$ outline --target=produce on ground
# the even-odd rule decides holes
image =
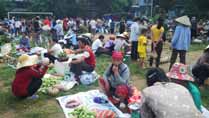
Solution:
[[[76,108],[73,112],[69,113],[70,118],[72,116],[74,116],[74,118],[96,118],[96,113],[92,112],[85,107],[78,107],[80,108]]]
[[[50,77],[52,78],[43,78],[42,81],[42,85],[40,89],[39,90],[40,92],[47,93],[49,88],[52,87],[58,83],[62,80],[64,79],[62,78],[56,78]]]
[[[58,89],[53,87],[49,87],[47,90],[49,95],[54,96],[55,96],[61,91]]]

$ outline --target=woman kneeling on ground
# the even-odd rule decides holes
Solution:
[[[138,98],[139,98],[139,93],[136,92],[136,88],[134,87],[129,86],[128,84],[130,77],[130,73],[129,69],[127,65],[123,63],[123,56],[122,52],[113,52],[112,57],[112,63],[107,69],[104,75],[104,78],[100,78],[99,81],[99,85],[102,90],[108,97],[110,101],[117,106],[117,105],[120,106],[120,103],[124,103],[126,106],[128,103],[128,99],[134,96]],[[136,93],[138,94],[135,94]]]
[[[122,52],[113,52],[112,57],[112,63],[106,70],[104,74],[104,78],[100,78],[99,81],[100,88],[104,91],[107,96],[110,96],[114,94],[117,86],[122,85],[128,85],[128,84],[130,77],[130,73],[129,69],[127,65],[123,63],[123,56]]]
[[[35,95],[35,94],[40,87],[42,83],[42,81],[41,79],[45,74],[48,68],[49,60],[48,58],[44,58],[41,63],[38,64],[38,56],[34,55],[35,56],[30,56],[25,54],[21,56],[20,56],[18,60],[17,69],[16,73],[15,78],[12,84],[12,91],[14,96],[21,98],[28,98],[26,97],[33,99],[38,98],[38,95]]]

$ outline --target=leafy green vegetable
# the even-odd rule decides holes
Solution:
[[[69,113],[69,116],[73,116],[77,118],[96,118],[96,116],[95,112],[93,112],[89,111],[86,107],[78,107],[80,108],[76,108],[73,112]]]
[[[42,84],[40,89],[38,90],[44,93],[47,93],[47,89],[50,87],[54,86],[55,85],[62,80],[64,79],[62,78],[43,78],[42,80]]]

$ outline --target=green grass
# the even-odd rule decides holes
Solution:
[[[193,45],[192,43],[189,50],[190,52],[195,51],[204,50],[207,46],[208,44],[209,46],[209,43],[197,44],[193,43]]]
[[[12,115],[11,118],[64,118],[64,114],[62,110],[55,99],[56,97],[65,95],[74,94],[78,92],[88,91],[89,90],[96,89],[98,88],[98,84],[97,82],[89,86],[79,85],[80,86],[75,86],[74,88],[67,92],[63,92],[54,97],[48,96],[49,95],[39,94],[40,96],[41,97],[37,100],[32,101],[30,100],[21,100],[14,97],[11,92],[11,84],[14,78],[15,72],[16,71],[10,68],[5,65],[0,65],[0,82],[3,82],[3,86],[0,86],[1,91],[0,94],[0,113],[3,114],[8,112]],[[96,70],[98,74],[103,75],[104,72],[106,68],[111,62],[111,58],[107,56],[102,55],[101,57],[97,58],[97,65]],[[146,72],[147,71],[139,68],[137,63],[133,62],[132,64],[128,64],[131,70],[131,75],[133,76],[137,76],[143,79]],[[202,98],[204,106],[208,107],[209,109],[209,88],[204,88],[206,89],[201,90]],[[4,118],[4,114],[3,116],[0,116],[0,118]]]

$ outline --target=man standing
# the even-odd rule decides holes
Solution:
[[[144,27],[143,24],[141,22],[140,18],[136,18],[135,17],[134,22],[131,26],[131,31],[130,35],[131,45],[132,46],[131,49],[131,56],[132,60],[137,60],[138,56],[138,51],[137,53],[138,45],[138,38],[141,33],[142,28],[143,29],[146,29],[145,25]]]
[[[35,45],[37,46],[41,46],[41,35],[40,37],[41,31],[41,24],[40,17],[38,16],[36,16],[34,23],[33,22],[35,36]]]
[[[191,22],[191,37],[192,39],[196,39],[197,37],[197,22],[196,17],[192,17]]]
[[[180,57],[180,63],[186,64],[186,53],[189,48],[191,41],[191,30],[190,28],[191,24],[190,20],[188,16],[183,16],[181,17],[180,17],[175,20],[178,24],[175,30],[175,32],[172,40],[171,45],[173,52],[172,50],[172,55],[171,57],[169,70],[170,70],[172,66],[175,62],[179,53]]]
[[[61,20],[57,20],[56,23],[57,23],[55,27],[53,28],[56,29],[57,36],[58,40],[60,40],[64,38],[64,34],[62,22]]]
[[[124,33],[126,29],[126,27],[125,20],[123,19],[121,19],[120,24],[119,30],[120,34]]]
[[[89,24],[91,28],[91,33],[94,34],[96,33],[96,28],[97,22],[93,19],[92,19]]]

